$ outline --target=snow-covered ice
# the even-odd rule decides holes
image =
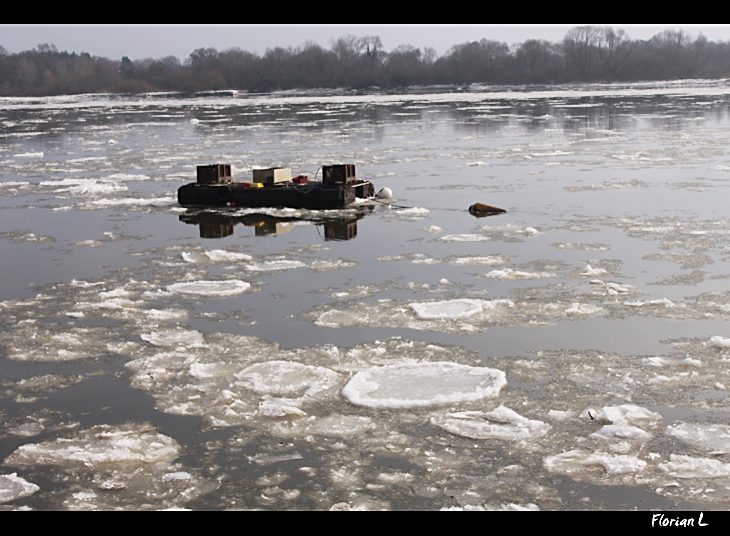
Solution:
[[[443,416],[433,417],[433,423],[454,434],[476,439],[498,439],[511,441],[536,439],[545,436],[551,428],[549,424],[538,420],[527,418],[504,406],[500,406],[490,411],[474,411],[452,412]]]
[[[174,283],[166,287],[168,291],[176,293],[189,294],[202,296],[223,297],[239,294],[248,291],[251,287],[250,282],[234,279],[232,280],[203,280]]]
[[[0,503],[8,502],[17,499],[29,496],[37,492],[40,488],[39,486],[20,477],[16,473],[0,475]]]
[[[486,305],[494,305],[484,300],[468,299],[456,299],[443,301],[411,303],[410,306],[419,318],[428,319],[444,318],[445,319],[457,319],[467,317],[482,312]],[[505,302],[506,305],[512,305]]]
[[[111,426],[101,425],[82,432],[76,437],[50,440],[39,443],[31,443],[20,446],[6,459],[6,463],[21,466],[38,464],[49,465],[70,464],[80,466],[97,465],[122,466],[126,464],[143,465],[159,462],[171,462],[180,455],[180,445],[173,439],[157,432],[147,425],[139,425],[116,428]]]
[[[474,367],[447,362],[431,362],[429,363],[404,363],[371,368],[357,373],[342,390],[343,396],[356,405],[380,408],[411,408],[455,404],[496,396],[506,383],[506,377],[502,371],[488,368]]]

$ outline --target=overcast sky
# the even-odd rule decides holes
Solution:
[[[134,25],[73,25],[69,24],[45,25],[3,24],[0,28],[0,44],[9,54],[34,49],[39,44],[55,45],[59,51],[86,53],[111,59],[120,59],[124,55],[133,60],[148,58],[160,59],[167,56],[177,56],[182,62],[197,48],[214,48],[221,51],[234,47],[260,54],[273,47],[297,47],[311,40],[329,50],[334,39],[348,35],[378,35],[386,52],[406,43],[421,49],[432,47],[441,56],[453,45],[478,40],[483,38],[513,44],[535,38],[555,42],[561,41],[569,29],[585,24],[504,25],[470,25],[462,24],[440,25],[405,25],[401,24],[361,25],[348,24],[258,25],[162,25],[156,24]],[[652,25],[592,24],[626,30],[631,39],[648,39],[667,29],[683,30],[694,38],[701,34],[711,41],[730,41],[730,25]]]

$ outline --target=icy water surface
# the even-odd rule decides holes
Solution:
[[[667,509],[727,510],[730,505],[730,291],[727,266],[730,255],[730,86],[726,81],[676,84],[418,91],[407,94],[85,96],[0,100],[0,251],[3,275],[0,299],[0,509],[18,509],[534,510]],[[195,165],[228,162],[235,178],[247,179],[254,167],[285,166],[316,179],[322,164],[354,163],[359,176],[394,191],[395,203],[337,211],[249,210],[189,211],[176,205],[175,189],[195,178]],[[466,210],[475,201],[503,207],[506,214],[477,219]]]

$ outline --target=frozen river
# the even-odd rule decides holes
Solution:
[[[0,291],[0,510],[24,509],[521,510],[727,510],[730,505],[730,90],[728,81],[679,83],[416,91],[407,94],[117,95],[0,99]],[[194,180],[197,164],[230,163],[234,179],[248,179],[255,167],[286,166],[315,179],[322,164],[354,163],[359,177],[394,191],[394,204],[329,212],[228,209],[210,212],[184,210],[176,204],[176,188]],[[500,206],[507,213],[478,219],[466,210],[474,201]]]

